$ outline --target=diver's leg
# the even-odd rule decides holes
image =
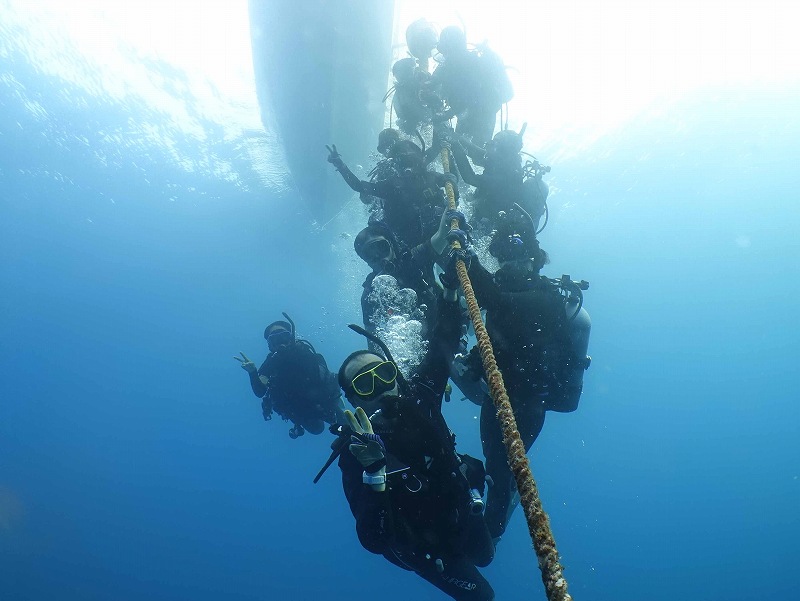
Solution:
[[[515,416],[520,434],[526,453],[530,450],[542,429],[546,413],[542,404],[537,402],[535,405],[529,406],[525,405],[519,410],[515,410]],[[520,497],[516,486],[516,482],[512,480],[511,487],[511,493],[506,512],[504,523],[507,525],[512,515],[519,503]]]
[[[450,378],[462,393],[466,399],[479,406],[483,406],[484,402],[491,404],[492,402],[485,390],[485,384],[483,380],[479,379],[473,379],[472,375],[465,363],[465,358],[460,355],[456,355],[450,370]]]
[[[519,431],[526,453],[530,450],[535,441],[542,430],[545,418],[545,407],[538,399],[532,402],[527,402],[515,407],[514,413]]]
[[[502,434],[500,425],[495,415],[496,411],[493,402],[487,402],[482,405],[481,410],[480,430],[487,475],[491,478],[492,482],[488,489],[485,516],[486,524],[493,539],[500,537],[505,532],[507,509],[511,498],[513,477],[508,465],[505,447],[502,441]]]
[[[464,551],[474,565],[478,567],[485,567],[489,565],[494,558],[495,548],[492,538],[485,521],[483,514],[470,514],[466,519],[464,531]]]
[[[299,425],[309,433],[314,435],[318,435],[322,433],[325,429],[325,422],[321,418],[313,417],[307,417],[301,421]]]
[[[391,562],[414,570],[417,574],[453,599],[460,601],[492,601],[494,597],[494,591],[489,583],[466,557],[462,555],[441,558],[430,556],[426,557],[426,553],[406,553],[395,559],[387,557]]]
[[[457,121],[456,132],[462,135],[469,135],[472,139],[473,145],[470,145],[466,148],[468,156],[474,160],[482,161],[484,157],[482,153],[479,149],[492,139],[497,120],[497,111],[492,111],[491,108],[477,107],[462,118]]]
[[[489,141],[492,140],[497,121],[497,111],[490,107],[484,107],[481,111],[477,111],[474,117],[475,121],[473,128],[475,132],[475,138],[481,138],[479,144],[484,144]]]
[[[481,436],[486,464],[486,471],[493,481],[493,485],[488,489],[485,515],[488,528],[493,538],[498,538],[503,534],[510,518],[519,500],[513,475],[508,465],[506,450],[502,440],[502,433],[493,403],[487,402],[482,406],[481,417]],[[512,403],[518,428],[526,453],[529,451],[542,429],[545,417],[545,409],[539,399],[522,403],[518,401]]]

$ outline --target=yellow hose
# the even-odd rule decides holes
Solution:
[[[550,527],[549,519],[543,508],[522,440],[519,434],[513,410],[494,356],[492,345],[481,317],[480,311],[464,261],[459,259],[456,264],[457,273],[465,296],[470,317],[472,321],[490,392],[501,427],[509,465],[515,478],[529,531],[538,560],[548,601],[569,601],[573,598],[567,591],[567,583],[563,576],[563,567],[560,563],[556,545]],[[450,209],[456,209],[454,189],[451,183],[447,182],[445,187]],[[449,155],[447,149],[442,149],[441,158],[445,173],[450,171]],[[458,228],[458,219],[451,221],[451,231]],[[451,249],[461,249],[459,241],[453,241]]]

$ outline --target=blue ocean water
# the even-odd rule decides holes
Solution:
[[[363,342],[344,326],[359,321],[360,267],[349,251],[358,223],[319,228],[311,211],[281,184],[279,154],[267,133],[245,128],[233,131],[203,111],[185,73],[165,61],[139,60],[154,87],[185,109],[192,127],[175,121],[175,113],[130,93],[115,97],[98,82],[103,73],[64,40],[35,38],[17,3],[0,4],[0,535],[0,599],[14,601],[140,599],[345,599],[367,594],[386,600],[443,598],[428,584],[360,548],[335,467],[315,486],[310,481],[329,454],[327,435],[290,441],[283,421],[265,422],[233,355],[243,350],[258,363],[266,353],[262,328],[286,310],[334,368]],[[702,86],[676,100],[656,104],[600,139],[552,164],[552,220],[541,240],[553,259],[546,272],[590,280],[585,303],[594,321],[589,353],[594,357],[577,413],[550,415],[530,458],[575,599],[744,599],[797,596],[800,549],[800,439],[796,358],[800,207],[800,80],[770,84]],[[545,598],[524,522],[518,511],[486,574],[500,599]],[[463,450],[480,455],[475,407],[455,400],[444,410]],[[64,59],[62,71],[50,69],[38,59],[47,47]],[[67,77],[65,68],[77,65],[80,76]]]

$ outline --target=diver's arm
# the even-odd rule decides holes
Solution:
[[[465,150],[459,141],[455,141],[451,147],[453,156],[457,167],[462,179],[468,184],[474,187],[479,187],[481,184],[481,176],[475,173],[475,172],[467,157]]]
[[[250,371],[248,372],[252,391],[258,397],[262,399],[267,392],[269,384],[269,378],[265,375],[267,372],[267,367],[269,360],[268,356],[257,370]]]
[[[447,209],[441,215],[439,226],[437,231],[429,240],[434,260],[445,270],[449,260],[449,256],[443,254],[450,242],[450,236],[454,219],[458,221],[458,228],[469,229],[464,216],[460,211]],[[460,243],[462,247],[466,245],[467,241],[466,237]]]
[[[353,191],[361,193],[369,193],[364,186],[367,182],[364,182],[355,175],[344,162],[340,162],[335,165],[336,169],[342,176],[344,180]]]
[[[347,166],[344,162],[335,145],[327,146],[326,147],[329,153],[329,155],[327,159],[342,176],[345,181],[352,190],[360,193],[369,192],[369,190],[365,188],[364,184],[369,182],[362,182]]]
[[[394,529],[393,514],[390,502],[390,494],[385,490],[377,492],[372,486],[362,483],[363,467],[349,450],[345,449],[339,457],[339,466],[342,472],[342,481],[345,494],[352,513],[356,520],[356,529],[359,540],[364,548],[373,553],[380,554],[387,550],[394,538]]]
[[[482,156],[485,152],[485,147],[475,144],[471,139],[466,136],[461,136],[459,139],[463,149],[472,152],[471,156]]]
[[[256,396],[260,398],[265,395],[268,384],[268,379],[262,373],[266,366],[266,359],[260,368],[256,368],[255,364],[242,352],[240,352],[241,357],[234,356],[233,358],[241,364],[241,366],[248,374],[252,390]]]
[[[500,296],[500,291],[491,273],[483,267],[476,255],[469,250],[469,262],[468,271],[479,305],[484,308],[489,305],[496,304]],[[445,211],[441,218],[438,231],[430,238],[430,244],[437,257],[437,263],[446,272],[453,258],[450,254],[445,252],[449,243],[449,238],[452,218],[458,218],[463,219],[463,215],[457,212]],[[466,223],[458,226],[466,228]]]
[[[368,174],[368,180],[362,180],[366,183],[373,183],[387,180],[393,173],[390,159],[383,159],[376,164],[376,165]],[[366,191],[362,191],[360,194],[360,200],[365,204],[371,204],[377,201],[379,198]]]
[[[396,185],[390,180],[367,181],[358,179],[356,175],[352,173],[346,165],[342,164],[342,169],[337,168],[351,189],[361,194],[361,200],[366,204],[369,202],[364,197],[377,197],[386,200],[392,200],[396,195]]]
[[[437,186],[445,190],[445,195],[443,199],[447,205],[446,186],[449,182],[452,186],[454,195],[454,199],[457,207],[459,201],[458,180],[458,174],[454,171],[443,173],[433,171],[434,181]]]
[[[429,348],[417,371],[415,379],[424,385],[440,403],[449,377],[450,367],[454,356],[458,349],[461,330],[461,312],[457,297],[456,291],[444,289],[443,297],[437,304],[437,314],[434,328],[430,341]]]
[[[436,160],[440,154],[440,150],[432,145],[425,150],[423,159],[426,167],[428,166]]]
[[[447,219],[447,211],[444,211],[441,217],[439,227],[436,233],[430,238],[429,243],[432,251],[437,259],[440,257],[447,247],[448,242],[447,238],[452,225]],[[444,265],[439,264],[444,270]]]
[[[411,261],[415,267],[425,270],[437,260],[438,254],[434,248],[432,240],[428,240],[409,250]]]
[[[267,393],[268,380],[266,376],[261,375],[257,372],[249,372],[250,384],[253,392],[257,397],[261,398]]]

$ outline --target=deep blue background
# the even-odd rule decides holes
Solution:
[[[289,440],[283,422],[264,423],[244,374],[230,357],[242,350],[259,362],[265,353],[262,328],[286,309],[334,368],[362,342],[343,326],[358,319],[359,279],[335,260],[351,244],[341,223],[315,232],[308,212],[295,197],[271,194],[229,146],[245,185],[186,170],[164,158],[163,149],[122,144],[111,163],[97,162],[76,139],[82,135],[109,154],[112,149],[95,134],[101,128],[123,130],[127,119],[146,107],[114,104],[34,71],[17,55],[1,63],[46,108],[49,120],[34,119],[16,92],[0,82],[0,596],[15,601],[47,599],[349,599],[365,593],[389,600],[441,598],[431,587],[361,549],[334,469],[315,487],[310,481],[329,453],[326,436]],[[637,119],[574,158],[553,166],[552,220],[541,240],[553,259],[548,275],[566,273],[592,282],[585,301],[594,323],[590,351],[594,358],[578,413],[551,416],[530,457],[576,599],[714,599],[793,598],[796,594],[800,499],[796,347],[798,282],[800,87],[707,89]],[[486,573],[501,599],[544,598],[534,556],[519,512]],[[464,450],[478,453],[476,407],[455,402],[445,410]],[[193,153],[188,136],[179,151]]]

